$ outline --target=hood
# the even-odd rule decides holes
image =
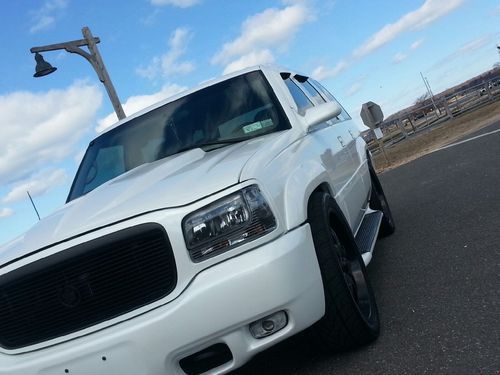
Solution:
[[[259,150],[263,148],[269,149],[283,133],[276,133],[206,152],[198,148],[151,163],[142,165],[100,186],[87,194],[68,203],[52,214],[40,221],[22,236],[0,248],[0,265],[36,250],[109,224],[147,212],[160,209],[183,206],[224,189],[239,182],[241,173],[248,160]]]

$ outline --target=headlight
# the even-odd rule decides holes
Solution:
[[[241,244],[251,241],[270,232],[276,228],[276,221],[267,202],[264,198],[257,185],[251,185],[238,192],[213,203],[187,216],[183,221],[183,230],[186,243],[191,258],[195,263],[222,253]]]

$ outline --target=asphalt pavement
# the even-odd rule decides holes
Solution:
[[[374,259],[367,269],[377,297],[381,321],[381,333],[379,339],[371,345],[346,353],[322,354],[301,334],[259,355],[235,374],[496,374],[500,374],[500,130],[500,121],[464,139],[482,136],[432,153],[385,173],[380,176],[397,225],[396,231],[392,236],[379,240],[375,248]]]

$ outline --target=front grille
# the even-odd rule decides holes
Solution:
[[[160,225],[149,223],[126,229],[74,247],[34,262],[4,275],[0,276],[0,346],[9,349],[15,349],[53,339],[97,324],[121,315],[165,297],[175,288],[177,277],[175,262],[172,250],[165,231]]]

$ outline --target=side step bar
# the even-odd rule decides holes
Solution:
[[[374,211],[369,209],[369,210],[365,215],[361,224],[355,236],[355,240],[362,255],[365,265],[368,265],[372,258],[372,255],[375,244],[383,215],[382,211]]]

